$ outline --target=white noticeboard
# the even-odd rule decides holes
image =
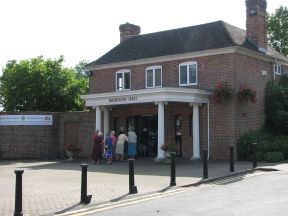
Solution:
[[[53,117],[52,115],[0,115],[0,126],[15,125],[52,125]]]

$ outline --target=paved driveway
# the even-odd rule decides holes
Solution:
[[[81,172],[80,163],[90,163],[85,160],[75,160],[71,162],[65,161],[0,161],[0,215],[13,215],[14,209],[15,183],[15,178],[14,169],[19,168],[24,169],[23,180],[23,211],[24,215],[40,215],[51,214],[79,207],[80,195]],[[128,162],[117,162],[110,165],[89,165],[88,170],[88,194],[93,194],[91,204],[117,201],[128,197],[129,178],[128,173]],[[135,183],[138,189],[138,194],[132,196],[137,196],[162,191],[169,190],[170,178],[170,164],[156,163],[151,159],[144,158],[135,161]],[[176,159],[176,177],[177,186],[185,185],[195,183],[202,180],[202,165],[201,161],[193,161],[181,159]],[[209,178],[213,178],[223,176],[230,174],[229,169],[229,162],[209,161]],[[239,162],[235,164],[235,171],[243,171],[251,168],[253,164],[246,162]],[[258,164],[261,166],[266,164]]]

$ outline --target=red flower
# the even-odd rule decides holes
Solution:
[[[240,89],[237,94],[237,96],[239,100],[244,102],[247,101],[245,102],[251,101],[249,102],[255,103],[256,101],[256,91],[251,89],[251,88],[246,86],[244,87],[240,87]]]
[[[81,147],[78,143],[78,145],[72,144],[66,144],[68,143],[64,144],[64,149],[68,151],[70,151],[76,153],[80,153],[81,151]]]

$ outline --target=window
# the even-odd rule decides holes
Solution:
[[[281,64],[274,64],[273,66],[273,70],[274,74],[279,74],[280,76],[282,72],[282,68]]]
[[[180,86],[195,85],[197,84],[197,63],[195,62],[184,62],[179,65],[179,84]]]
[[[116,89],[117,91],[130,90],[130,70],[121,70],[116,72]]]
[[[162,85],[162,66],[152,66],[147,68],[146,69],[146,88],[150,88],[161,87]]]

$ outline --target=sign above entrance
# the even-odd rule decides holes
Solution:
[[[136,101],[138,100],[137,96],[128,96],[124,97],[113,97],[108,99],[109,103],[124,102]]]
[[[86,106],[90,106],[94,107],[99,106],[113,105],[124,104],[128,104],[153,103],[162,101],[163,102],[175,102],[198,103],[208,103],[209,101],[208,97],[211,93],[211,92],[203,90],[187,88],[170,88],[162,87],[160,88],[143,89],[128,91],[123,91],[102,93],[96,94],[82,95],[81,98],[85,100]]]

